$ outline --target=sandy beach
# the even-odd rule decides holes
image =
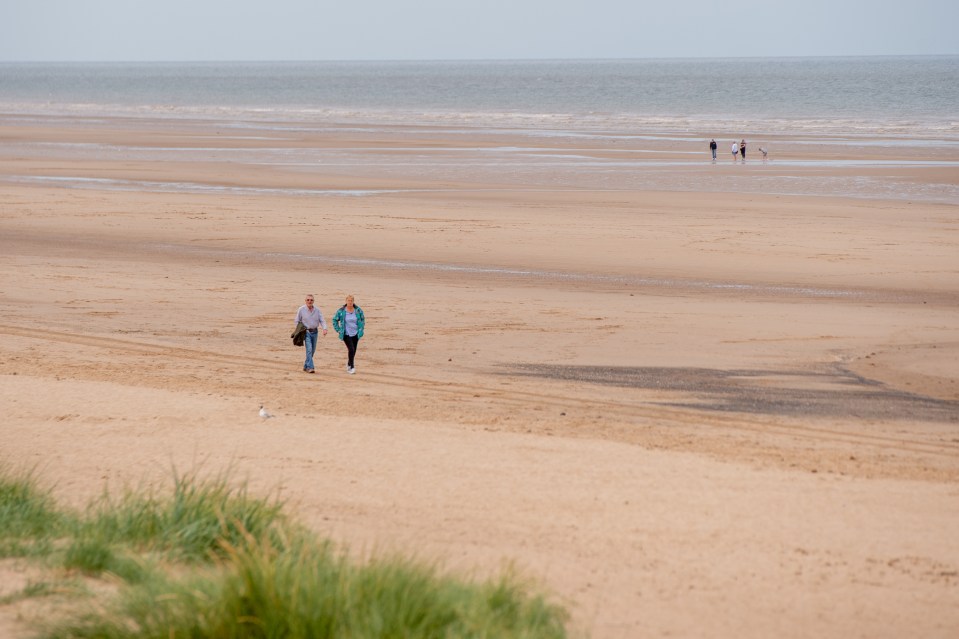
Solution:
[[[397,127],[253,132],[186,120],[0,117],[0,398],[0,462],[35,469],[65,503],[80,506],[107,488],[170,482],[172,468],[231,472],[264,495],[279,491],[298,518],[361,555],[390,549],[441,562],[453,571],[487,576],[510,564],[569,608],[574,637],[955,637],[959,629],[959,224],[957,204],[923,199],[830,195],[830,186],[858,181],[958,186],[957,148],[774,144],[768,164],[752,148],[746,165],[706,161],[707,147],[643,139],[603,143],[537,139],[535,155],[642,159],[660,163],[643,172],[572,171],[560,162],[528,168],[506,150],[530,144],[513,133]],[[350,293],[368,317],[353,376],[345,374],[346,350],[333,332],[319,341],[316,376],[302,373],[303,352],[289,341],[296,310],[310,291],[328,319]],[[0,606],[0,636],[27,637],[28,602]],[[785,194],[772,187],[794,176],[822,181],[826,195]],[[23,565],[0,561],[0,596],[24,585]],[[331,161],[313,166],[295,159],[297,148],[329,149]],[[277,159],[256,164],[235,161],[246,148]],[[696,151],[704,162],[674,164]],[[276,417],[259,419],[260,403]]]

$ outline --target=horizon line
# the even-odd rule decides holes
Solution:
[[[950,57],[959,57],[958,53],[912,53],[816,55],[692,56],[609,57],[566,57],[492,58],[299,58],[251,59],[229,58],[189,59],[1,59],[0,64],[195,64],[217,64],[236,63],[241,64],[264,63],[422,63],[430,62],[439,63],[542,62],[585,62],[694,60],[699,61],[821,59]]]

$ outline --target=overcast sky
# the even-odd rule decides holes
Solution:
[[[0,0],[0,61],[368,60],[698,57],[959,54],[959,0],[651,0],[219,0]]]

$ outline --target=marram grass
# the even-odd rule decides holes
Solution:
[[[169,495],[150,490],[129,490],[117,499],[104,494],[79,515],[58,511],[49,493],[38,489],[32,474],[18,477],[0,466],[0,513],[15,512],[18,524],[0,524],[0,551],[7,547],[32,548],[66,577],[106,578],[118,588],[89,590],[85,614],[71,604],[69,617],[44,619],[39,636],[44,639],[221,638],[456,638],[565,638],[567,613],[510,572],[486,581],[464,579],[444,573],[439,567],[394,555],[358,562],[286,517],[278,500],[262,500],[249,495],[244,487],[234,489],[225,476],[203,481],[192,475],[176,475]]]
[[[41,487],[33,471],[15,471],[5,464],[0,463],[0,557],[15,557],[19,556],[44,555],[51,551],[53,541],[60,533],[66,522],[66,517],[58,511],[49,489]]]
[[[174,474],[174,487],[171,495],[159,494],[152,490],[127,490],[118,500],[105,493],[90,506],[77,528],[75,536],[79,539],[99,541],[105,544],[124,544],[138,547],[144,551],[156,551],[170,554],[183,561],[206,561],[210,555],[221,553],[223,543],[238,545],[248,538],[258,539],[271,537],[274,525],[283,523],[282,504],[276,500],[268,501],[250,496],[245,487],[233,488],[225,475],[202,481],[193,475]]]
[[[125,591],[123,597],[107,612],[98,612],[60,626],[45,635],[48,639],[86,638],[121,639],[140,637],[145,639],[188,638],[256,638],[279,637],[308,639],[401,637],[408,638],[565,638],[565,613],[539,596],[529,596],[512,576],[481,583],[468,583],[438,574],[435,569],[400,558],[381,559],[355,566],[327,545],[303,545],[280,552],[249,546],[237,550],[211,568],[181,580],[154,579]]]

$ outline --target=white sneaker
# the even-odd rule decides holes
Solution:
[[[355,374],[355,368],[351,368],[353,367],[349,368],[348,369],[348,373],[352,375],[353,374]]]

